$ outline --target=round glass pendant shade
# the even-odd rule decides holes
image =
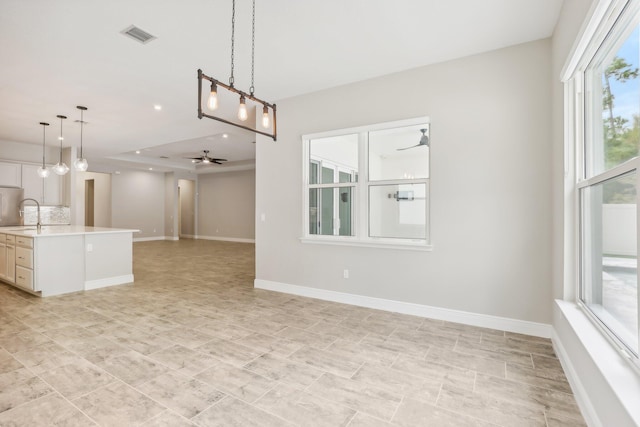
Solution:
[[[69,172],[69,168],[66,164],[62,162],[62,163],[59,162],[52,168],[55,173],[59,175],[64,175]]]
[[[37,172],[38,176],[42,178],[47,178],[50,174],[50,170],[47,168],[42,166],[38,168]]]
[[[82,158],[78,158],[74,160],[74,166],[75,170],[83,172],[87,170],[88,168],[88,163],[86,159]]]

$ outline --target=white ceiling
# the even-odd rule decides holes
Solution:
[[[89,164],[139,168],[153,165],[155,170],[192,169],[194,164],[182,157],[193,157],[208,148],[213,156],[229,159],[229,166],[250,164],[255,156],[254,134],[207,119],[197,120],[197,68],[226,83],[230,70],[231,0],[0,0],[0,140],[40,144],[43,136],[39,121],[49,121],[47,144],[55,147],[60,126],[56,115],[63,114],[70,118],[64,122],[65,146],[79,144],[79,105],[87,106],[84,145]],[[563,0],[256,0],[256,41],[255,94],[269,102],[322,89],[551,36]],[[238,88],[248,91],[250,83],[251,0],[236,0],[236,28],[235,81]],[[144,45],[119,33],[132,24],[158,37]],[[163,106],[161,111],[154,110],[155,103]]]

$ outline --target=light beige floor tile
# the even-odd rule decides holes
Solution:
[[[206,343],[195,348],[195,350],[212,355],[221,360],[230,363],[242,365],[248,362],[261,354],[261,351],[242,345],[237,342],[219,338],[214,338]]]
[[[148,357],[176,371],[188,376],[192,376],[220,363],[220,360],[214,357],[179,345],[174,346],[151,354]]]
[[[528,406],[520,405],[484,394],[471,392],[457,388],[452,386],[444,385],[438,398],[436,407],[447,409],[453,412],[470,416],[503,426],[542,427],[546,427],[544,413],[541,409],[533,408]]]
[[[214,338],[213,336],[193,329],[181,326],[157,334],[164,339],[188,348],[194,348],[206,343]]]
[[[111,426],[118,427],[126,425],[139,425],[146,421],[163,412],[165,408],[124,383],[119,382],[115,382],[103,388],[77,399],[72,402],[75,405],[92,419],[102,426]]]
[[[482,343],[485,343],[497,348],[501,348],[507,350],[513,350],[527,353],[531,353],[548,356],[555,357],[555,353],[550,340],[546,339],[526,340],[528,339],[515,338],[510,335],[504,337],[488,336],[482,336]]]
[[[104,361],[97,363],[97,365],[112,375],[118,378],[128,384],[134,386],[141,384],[159,376],[169,370],[168,368],[155,361],[136,352],[130,350],[129,352],[115,355],[111,357],[107,357]]]
[[[578,420],[578,419],[564,417],[558,414],[546,414],[547,426],[550,427],[587,427],[587,424],[582,419]]]
[[[347,427],[391,427],[392,425],[390,423],[360,412],[357,412],[355,416],[353,417]]]
[[[98,425],[90,419],[57,393],[53,393],[29,402],[8,411],[0,413],[0,425],[9,427],[13,426],[63,426],[71,427],[90,426]]]
[[[474,355],[487,358],[494,360],[499,360],[528,367],[534,367],[530,353],[522,352],[509,349],[502,347],[493,346],[485,340],[481,343],[465,337],[459,337],[454,350],[466,354]]]
[[[362,363],[374,364],[381,366],[390,367],[397,359],[400,353],[396,351],[385,348],[372,344],[360,342],[355,342],[338,339],[325,350],[347,360],[358,361]]]
[[[522,405],[526,405],[544,410],[548,413],[553,412],[571,418],[582,419],[573,395],[531,385],[481,374],[478,374],[475,387],[476,392],[516,403]]]
[[[289,326],[275,334],[275,336],[289,340],[303,345],[320,349],[324,349],[336,340],[336,337],[327,335],[318,334],[294,327]]]
[[[69,326],[57,329],[49,330],[44,333],[47,337],[61,345],[66,346],[75,342],[80,341],[96,336],[97,335],[89,331],[84,328],[75,325],[73,326]]]
[[[392,421],[394,425],[410,427],[423,426],[452,427],[481,427],[496,426],[494,424],[436,407],[432,405],[410,399],[405,399],[400,406]]]
[[[250,403],[254,402],[268,391],[275,386],[276,382],[244,369],[238,368],[229,364],[221,363],[221,364],[208,369],[196,376],[196,378],[208,384],[225,393],[230,394],[245,401]]]
[[[0,412],[5,411],[53,392],[53,389],[39,378],[29,371],[25,369],[18,369],[0,375]]]
[[[104,337],[100,336],[96,336],[77,341],[67,344],[67,348],[95,364],[99,364],[108,358],[111,358],[119,354],[130,352],[131,350]]]
[[[0,347],[0,375],[23,368],[25,366],[21,363],[8,352]]]
[[[408,374],[408,373],[375,365],[364,364],[351,379],[371,386],[380,388],[401,396],[409,397],[431,403],[435,403],[443,383],[439,380],[434,381]]]
[[[42,345],[32,349],[18,352],[14,354],[14,357],[30,370],[36,374],[40,374],[60,366],[84,360],[77,355],[69,351],[55,343],[51,342]]]
[[[515,365],[507,364],[507,373],[506,378],[512,380],[567,393],[572,393],[571,388],[563,372],[545,369],[533,369]]]
[[[147,355],[169,347],[173,345],[172,342],[159,336],[155,335],[133,328],[125,329],[119,328],[115,328],[102,334],[105,337],[115,342],[116,343],[142,354]]]
[[[258,333],[251,333],[251,335],[237,339],[236,342],[263,353],[268,353],[277,356],[286,357],[305,346],[300,343],[277,337]]]
[[[385,351],[405,354],[414,356],[415,357],[424,357],[431,346],[427,343],[417,342],[413,342],[391,336],[392,337],[383,336],[375,334],[369,334],[360,341],[359,344],[366,345],[372,347],[378,348]]]
[[[401,401],[401,396],[382,389],[331,374],[325,374],[313,384],[307,388],[307,392],[329,399],[337,403],[382,419],[388,420],[392,417]]]
[[[167,410],[156,416],[143,424],[141,425],[144,427],[195,427],[196,425],[184,418],[174,412]]]
[[[79,359],[70,364],[60,366],[42,373],[40,377],[66,398],[72,400],[113,382],[117,380],[101,369],[86,361]]]
[[[323,350],[311,347],[305,347],[288,356],[288,359],[298,363],[305,364],[317,369],[346,377],[350,377],[360,368],[361,364],[360,360],[355,361],[346,359],[327,350]]]
[[[243,427],[279,427],[292,426],[294,425],[284,420],[237,399],[231,398],[225,398],[220,402],[196,416],[193,421],[199,426],[214,427],[228,427],[232,426]]]
[[[355,342],[359,341],[369,334],[369,331],[364,328],[348,328],[332,322],[322,320],[306,328],[307,331],[323,335],[328,335],[333,337]]]
[[[190,419],[224,397],[225,395],[212,386],[195,379],[187,377],[177,373],[167,373],[137,387],[137,388],[148,396],[186,418]]]
[[[50,338],[43,334],[30,330],[26,330],[17,333],[8,335],[0,339],[0,347],[13,354],[23,351],[28,351],[36,348],[42,345],[53,342]]]
[[[408,356],[401,355],[398,359],[392,366],[392,368],[412,375],[417,376],[434,381],[438,381],[447,384],[456,386],[466,390],[472,391],[476,377],[476,372],[468,369],[455,367],[450,365],[425,360]]]
[[[435,333],[431,331],[408,331],[400,329],[393,332],[389,339],[395,339],[416,345],[422,345],[427,350],[434,346],[448,350],[452,350],[456,344],[458,337],[443,333]]]
[[[432,347],[428,352],[425,360],[445,364],[480,372],[499,377],[505,377],[506,367],[506,363],[501,360],[491,359],[483,357],[462,353],[451,350],[446,350],[436,347]]]
[[[302,389],[290,385],[280,384],[268,392],[254,404],[268,412],[276,415],[297,425],[320,427],[331,427],[346,426],[354,415],[356,411],[331,401],[318,396],[303,392]]]
[[[323,374],[323,372],[307,365],[298,363],[269,354],[264,354],[245,365],[244,368],[257,374],[269,379],[305,388],[312,383]]]

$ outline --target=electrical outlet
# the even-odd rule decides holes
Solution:
[[[344,269],[343,272],[343,277],[344,279],[348,279],[349,277],[349,271],[348,269]]]

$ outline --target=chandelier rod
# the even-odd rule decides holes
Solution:
[[[229,86],[232,87],[234,86],[234,57],[235,35],[235,0],[232,0],[232,21],[231,44],[231,72],[229,80]]]

